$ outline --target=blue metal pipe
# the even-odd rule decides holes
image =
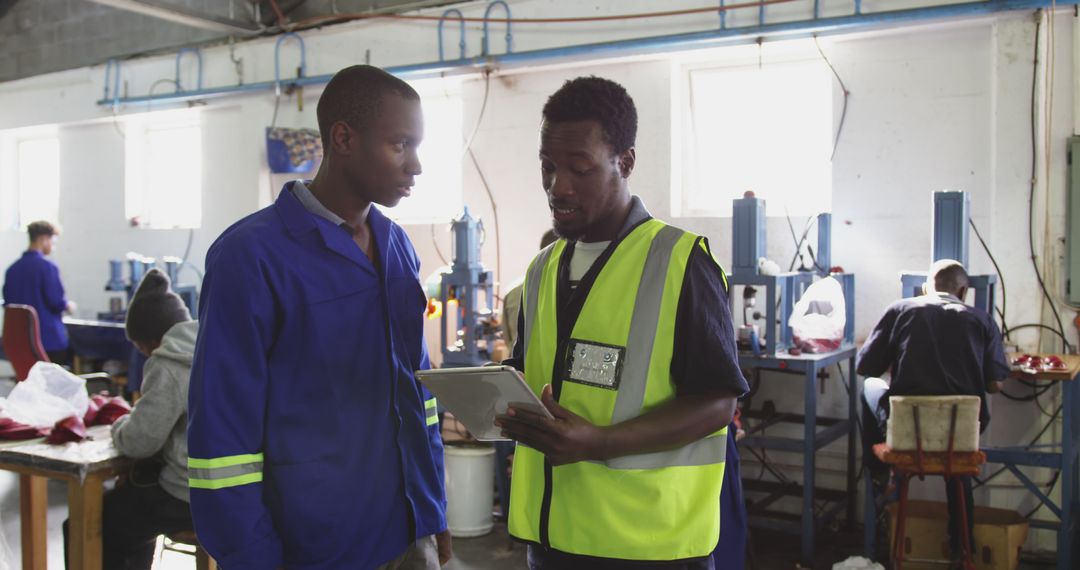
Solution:
[[[719,6],[721,9],[719,12],[720,26],[721,31],[726,28],[726,19],[727,11],[723,9],[725,5],[725,0],[719,0]]]
[[[485,57],[490,56],[489,31],[489,23],[490,15],[493,9],[498,6],[502,6],[505,11],[507,20],[506,25],[506,54],[512,53],[512,35],[510,19],[512,18],[511,11],[507,3],[502,0],[495,0],[489,3],[485,11],[483,25],[483,34],[481,55]]]
[[[120,62],[115,59],[109,59],[106,63],[103,99],[98,104],[105,104],[111,102],[113,111],[116,112],[119,106],[120,100],[119,90],[120,70]],[[112,81],[113,87],[111,101],[109,95],[110,73],[112,73]]]
[[[438,23],[437,34],[438,32],[438,46],[439,62],[445,61],[443,43],[443,30],[444,24],[448,16],[455,14],[460,21],[460,37],[459,44],[460,52],[459,59],[465,59],[466,55],[465,26],[464,16],[460,10],[454,9],[448,9],[442,15]]]
[[[186,47],[181,49],[177,52],[175,64],[175,80],[176,94],[184,91],[181,85],[181,80],[180,67],[182,58],[185,53],[193,53],[197,59],[197,91],[203,88],[202,78],[203,80],[203,60],[201,52],[198,48],[190,48]]]
[[[782,40],[845,33],[858,28],[894,26],[918,21],[980,16],[1015,10],[1030,10],[1048,7],[1050,0],[990,0],[977,2],[828,18],[680,34],[545,49],[463,59],[459,61],[426,63],[387,67],[386,71],[407,78],[422,78],[467,73],[493,66],[506,68],[530,65],[537,62],[613,55],[630,51],[636,53],[660,53],[690,48],[715,47],[757,42],[759,38]],[[180,102],[279,88],[279,79],[274,81],[218,87],[176,94],[128,97],[115,101],[128,104],[143,103]],[[316,76],[299,78],[289,82],[299,85],[326,84],[334,74]],[[1080,0],[1057,0],[1057,6],[1080,6]],[[115,103],[106,97],[96,103],[103,106]]]
[[[280,35],[275,44],[274,57],[275,78],[273,83],[276,95],[281,95],[280,59],[279,55],[281,46],[284,41],[289,38],[293,38],[298,42],[300,49],[300,59],[299,78],[303,78],[306,74],[306,52],[302,36],[301,38],[298,34],[291,32]],[[289,83],[297,83],[295,80]]]

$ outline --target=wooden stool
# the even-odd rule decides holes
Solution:
[[[961,559],[962,570],[975,570],[972,555],[973,545],[969,544],[966,497],[960,477],[978,475],[981,465],[986,462],[986,455],[980,451],[953,451],[956,424],[957,408],[954,404],[952,408],[947,451],[941,452],[923,452],[922,447],[922,436],[917,406],[914,411],[916,451],[899,451],[890,449],[886,443],[873,445],[873,453],[880,461],[891,466],[900,480],[895,534],[893,540],[894,570],[902,570],[904,559],[904,540],[909,481],[916,475],[922,480],[927,475],[940,475],[945,479],[946,485],[955,484],[959,503]],[[918,560],[918,562],[950,563],[953,561],[927,560]]]
[[[196,570],[218,570],[217,564],[201,546],[194,531],[182,531],[166,535],[168,539],[175,543],[191,546],[195,547]]]

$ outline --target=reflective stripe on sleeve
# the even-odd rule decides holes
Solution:
[[[425,401],[425,407],[426,425],[430,426],[438,423],[437,401],[434,397]]]
[[[195,458],[188,458],[189,484],[191,488],[210,489],[218,489],[243,485],[259,482],[263,480],[263,453],[258,453],[205,459]]]

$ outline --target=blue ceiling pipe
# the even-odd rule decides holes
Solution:
[[[974,17],[1009,11],[1030,10],[1050,7],[1050,0],[989,0],[894,11],[870,13],[743,27],[553,48],[458,60],[386,67],[386,71],[402,77],[415,79],[472,73],[488,67],[514,67],[555,61],[617,55],[623,53],[660,53],[692,48],[703,48],[757,42],[762,39],[782,40],[850,32],[856,29],[894,26],[922,21]],[[274,89],[279,85],[274,80],[256,83],[218,87],[180,93],[100,99],[98,105],[154,103],[178,103]],[[320,85],[329,82],[333,73],[295,79],[288,82],[297,85]],[[1056,5],[1060,7],[1080,5],[1080,0],[1057,0]]]

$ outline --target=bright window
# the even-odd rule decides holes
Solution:
[[[424,122],[424,137],[418,151],[423,173],[417,177],[411,196],[400,201],[396,207],[386,211],[390,217],[402,224],[425,224],[446,222],[462,209],[463,119],[462,101],[457,85],[446,85],[443,80],[433,80],[429,82],[417,82],[412,85],[421,93]]]
[[[138,116],[126,120],[126,173],[125,214],[134,226],[157,229],[196,228],[201,226],[202,200],[202,131],[199,113],[193,111],[156,113]]]
[[[43,220],[58,224],[60,185],[60,161],[58,136],[22,139],[16,142],[16,167],[19,220],[19,227],[24,228],[33,221]]]
[[[59,141],[56,127],[38,128],[0,133],[0,227],[11,230],[24,230],[29,223],[40,219],[58,224],[60,172]]]
[[[732,67],[699,66],[684,68],[681,143],[682,168],[679,172],[681,191],[673,201],[674,210],[681,216],[731,216],[732,200],[749,190],[767,201],[769,215],[811,215],[831,210],[832,86],[827,67],[819,61]]]

